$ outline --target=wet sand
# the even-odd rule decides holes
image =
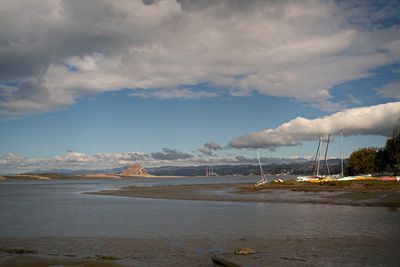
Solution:
[[[1,248],[30,248],[35,254],[24,254],[8,253],[0,248],[0,266],[18,267],[23,266],[174,266],[213,266],[211,258],[215,256],[242,266],[367,266],[398,266],[400,259],[397,249],[398,236],[386,237],[379,239],[359,236],[347,237],[311,238],[307,237],[293,237],[249,239],[203,239],[162,239],[70,238],[2,238]],[[249,255],[235,255],[234,250],[246,247],[254,249],[256,253]]]
[[[247,184],[204,184],[200,185],[185,185],[140,187],[134,186],[111,190],[89,193],[94,194],[118,196],[148,198],[186,200],[220,201],[241,202],[272,203],[300,203],[323,204],[345,205],[362,206],[371,206],[400,207],[400,191],[396,188],[389,188],[385,189],[377,188],[358,188],[336,187],[309,185],[300,184],[292,185],[280,184],[261,187],[257,187]]]

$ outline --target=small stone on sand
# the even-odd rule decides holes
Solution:
[[[241,248],[236,250],[235,249],[234,254],[239,255],[247,255],[254,254],[255,252],[255,250],[251,248]]]

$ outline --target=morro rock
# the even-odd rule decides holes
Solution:
[[[120,175],[123,176],[150,176],[150,175],[147,171],[147,170],[143,168],[144,167],[139,164],[135,164],[123,170]]]

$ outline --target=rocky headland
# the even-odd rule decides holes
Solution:
[[[142,165],[138,164],[133,164],[135,165],[130,166],[125,169],[119,174],[117,175],[124,177],[147,177],[152,176],[152,175],[148,173],[148,172]]]

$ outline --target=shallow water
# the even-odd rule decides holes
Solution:
[[[81,194],[84,192],[90,192],[130,185],[148,186],[157,185],[254,182],[258,177],[245,178],[226,177],[222,178],[139,179],[69,180],[21,181],[0,181],[0,237],[102,237],[145,238],[209,238],[290,237],[334,237],[347,236],[382,237],[387,236],[392,238],[399,235],[400,211],[377,207],[363,207],[307,204],[252,203],[145,199],[137,198]]]

